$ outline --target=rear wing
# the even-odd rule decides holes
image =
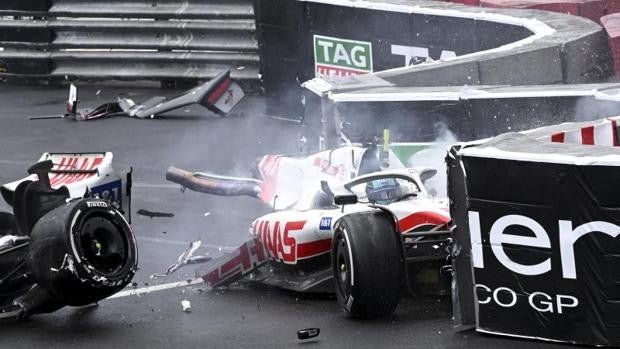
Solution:
[[[229,71],[224,71],[209,81],[172,98],[154,97],[140,104],[136,103],[132,100],[127,98],[119,98],[118,103],[123,112],[131,117],[144,118],[150,118],[194,104],[198,104],[214,112],[224,116],[228,114],[241,100],[245,95],[240,86],[231,79]]]
[[[127,97],[119,96],[116,102],[106,103],[93,109],[78,109],[78,91],[76,86],[71,84],[69,88],[69,94],[67,102],[67,112],[66,117],[82,121],[112,116],[128,116],[142,119],[155,117],[165,113],[174,111],[187,106],[197,104],[223,116],[228,115],[239,102],[244,98],[245,94],[239,85],[231,79],[229,71],[224,71],[211,80],[185,92],[175,97],[168,98],[160,96],[153,97],[143,102],[139,103]]]
[[[68,189],[71,198],[96,197],[107,200],[116,204],[130,222],[131,201],[132,169],[117,171],[112,166],[113,154],[109,152],[101,152],[99,153],[45,153],[34,163],[49,160],[54,164],[48,175],[52,188],[57,189],[64,186]],[[29,180],[33,181],[38,179],[37,175],[30,175],[24,178],[0,186],[0,193],[7,204],[13,206],[15,190],[20,183]]]
[[[75,115],[77,112],[78,101],[77,92],[77,87],[73,84],[71,84],[69,88],[69,95],[67,103],[67,113]]]

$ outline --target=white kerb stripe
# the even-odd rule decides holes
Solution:
[[[203,278],[195,278],[193,279],[189,279],[189,281],[182,281],[170,283],[151,286],[141,288],[129,289],[124,290],[117,293],[105,299],[111,299],[118,298],[135,295],[138,296],[143,294],[147,294],[153,292],[193,285],[204,282]]]
[[[613,146],[613,135],[614,137],[613,129],[611,121],[607,120],[605,122],[594,127],[594,141],[595,145],[600,146]]]

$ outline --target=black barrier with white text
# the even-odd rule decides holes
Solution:
[[[506,134],[480,145],[453,148],[448,157],[449,193],[451,200],[451,213],[456,225],[454,250],[456,277],[455,312],[463,325],[475,325],[478,331],[594,345],[620,345],[620,188],[614,183],[620,174],[620,151],[610,147],[595,148],[563,144],[547,144],[521,134]]]
[[[430,60],[436,60],[459,56],[498,47],[533,35],[526,27],[465,18],[377,10],[301,1],[258,0],[257,21],[262,41],[260,51],[265,91],[268,98],[267,113],[283,116],[294,113],[293,118],[302,116],[299,83],[317,77],[358,75],[417,64]],[[273,14],[276,7],[278,16]]]
[[[335,0],[329,3],[319,0],[258,0],[256,21],[261,44],[259,48],[263,84],[267,98],[267,114],[301,120],[305,102],[300,93],[299,84],[316,77],[324,78],[325,81],[303,86],[319,95],[323,93],[380,86],[452,86],[475,85],[528,85],[601,82],[612,73],[609,50],[604,32],[599,26],[587,20],[558,13],[528,10],[510,10],[470,7],[440,1],[358,0]],[[373,72],[372,77],[344,79]]]

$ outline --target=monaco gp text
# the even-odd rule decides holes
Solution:
[[[551,249],[551,243],[549,235],[542,225],[533,219],[522,215],[512,215],[501,216],[492,224],[488,234],[488,242],[495,258],[505,267],[514,273],[529,276],[536,276],[552,271],[551,256],[536,264],[525,264],[510,258],[504,250],[504,244],[547,249]],[[605,221],[594,221],[575,226],[571,220],[559,220],[557,226],[557,236],[559,241],[561,274],[564,279],[578,279],[575,257],[575,244],[581,237],[593,233],[602,233],[615,238],[620,234],[620,226]],[[527,301],[532,308],[540,312],[546,312],[562,314],[566,308],[578,307],[579,301],[576,297],[562,294],[552,295],[542,292],[532,292],[528,294]],[[518,298],[516,292],[506,287],[499,287],[492,289],[485,285],[476,284],[479,304],[487,304],[492,302],[502,307],[508,308],[516,305]],[[480,218],[480,213],[475,211],[469,211],[469,226],[471,237],[473,266],[478,269],[485,269]],[[515,235],[506,232],[512,226],[519,226],[532,232],[532,236]]]

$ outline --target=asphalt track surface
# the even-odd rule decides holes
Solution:
[[[297,150],[301,126],[264,117],[262,97],[248,97],[237,109],[238,115],[222,118],[199,107],[151,120],[116,118],[84,122],[57,119],[33,121],[28,117],[60,113],[65,109],[66,91],[61,87],[38,87],[0,84],[0,182],[4,183],[23,177],[27,168],[45,151],[74,152],[113,151],[115,168],[134,166],[133,226],[139,242],[140,268],[134,280],[137,289],[187,280],[194,277],[194,266],[186,266],[165,279],[151,279],[150,275],[164,271],[193,240],[201,239],[208,246],[200,251],[216,256],[221,247],[234,246],[246,240],[249,225],[253,218],[270,210],[252,198],[220,198],[187,191],[183,194],[177,186],[165,181],[164,174],[168,166],[232,175],[250,176],[248,171],[255,158],[266,153],[293,153]],[[105,300],[95,307],[65,308],[52,314],[39,315],[22,322],[4,321],[0,323],[0,348],[272,348],[552,348],[566,348],[570,346],[478,334],[472,331],[456,332],[453,328],[450,299],[404,299],[391,318],[368,321],[352,321],[344,318],[333,297],[298,294],[267,287],[241,286],[226,290],[207,291],[201,283]],[[137,101],[152,95],[172,95],[175,91],[146,88],[93,85],[79,89],[83,107],[113,100],[118,93],[130,91]],[[322,332],[316,340],[303,342],[296,339],[296,330],[318,326]],[[139,208],[175,214],[173,218],[151,218],[135,215]],[[192,312],[187,313],[181,309],[181,300],[191,301]],[[0,203],[0,211],[9,209],[4,203]]]

